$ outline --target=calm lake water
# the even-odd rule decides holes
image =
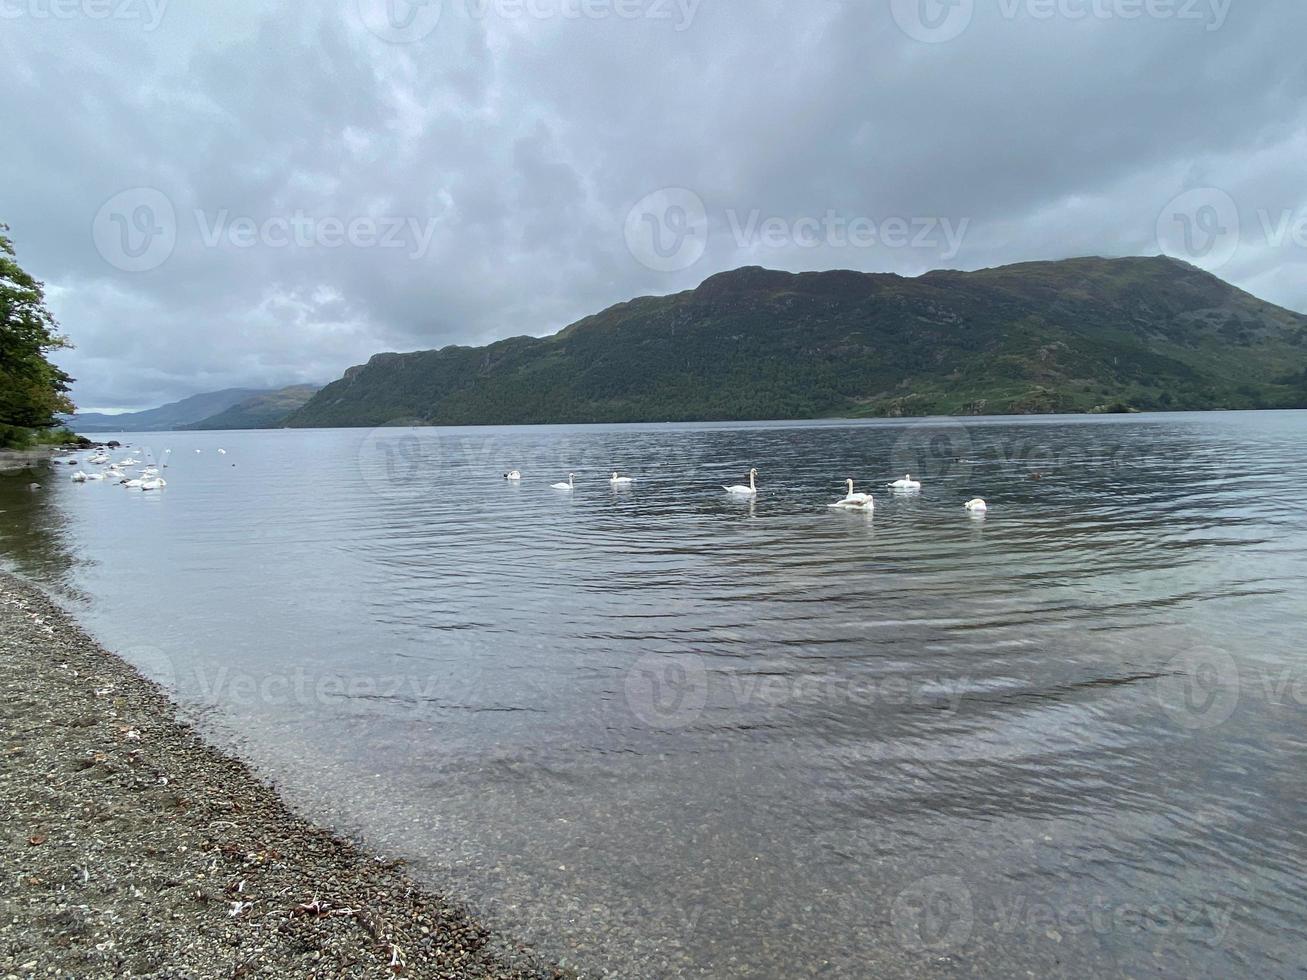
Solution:
[[[1307,412],[958,421],[169,433],[118,437],[170,463],[163,492],[70,482],[63,465],[33,494],[26,475],[0,478],[0,548],[9,566],[58,593],[97,637],[170,687],[209,737],[249,759],[307,813],[382,850],[530,944],[591,974],[627,977],[1159,976],[1298,976],[1307,965],[1307,671],[1302,637],[1307,587]],[[848,476],[876,492],[875,516],[828,510]],[[718,485],[744,481],[750,465],[760,469],[757,501],[733,500]],[[908,470],[925,482],[921,493],[898,497],[883,485]],[[613,467],[638,479],[630,490],[609,488]],[[982,520],[961,507],[977,494],[992,508]],[[575,471],[573,494],[549,489]]]

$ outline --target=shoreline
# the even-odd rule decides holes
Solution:
[[[53,462],[58,454],[72,451],[66,446],[42,446],[30,449],[0,449],[0,473],[9,473],[29,469],[35,470]]]
[[[95,447],[104,447],[106,443],[75,435],[74,441],[62,443],[41,445],[26,449],[0,448],[0,473],[10,473],[28,469],[36,470],[48,464],[54,464],[59,456],[71,455]],[[85,439],[84,443],[77,440]]]
[[[425,977],[521,980],[570,976],[482,927],[467,911],[414,884],[397,861],[386,861],[298,816],[242,762],[217,750],[177,717],[177,707],[160,688],[88,636],[68,614],[36,587],[0,570],[0,850],[5,877],[0,897],[0,977],[158,975],[204,977]]]

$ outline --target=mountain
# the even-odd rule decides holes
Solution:
[[[224,411],[249,398],[267,393],[259,389],[234,388],[201,394],[145,411],[110,415],[95,413],[77,413],[67,423],[77,432],[162,431],[177,429]]]
[[[277,427],[288,415],[303,406],[319,389],[319,385],[295,385],[257,394],[243,400],[223,411],[182,427],[188,429],[248,429]]]
[[[713,276],[693,290],[666,296],[637,298],[588,317],[547,338],[517,337],[479,347],[378,355],[321,390],[285,422],[293,426],[590,422],[1076,412],[1140,409],[1235,409],[1307,406],[1307,317],[1276,307],[1184,262],[1158,257],[1036,262],[971,272],[935,271],[915,278],[844,271],[792,274],[750,267]]]

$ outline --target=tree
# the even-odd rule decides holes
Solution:
[[[58,331],[58,324],[45,305],[43,285],[17,265],[15,247],[7,234],[8,226],[0,223],[0,439],[12,436],[14,429],[48,428],[58,424],[56,413],[73,413],[74,407],[68,393],[73,379],[49,361],[47,354],[72,345]]]

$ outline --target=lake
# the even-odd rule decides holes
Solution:
[[[917,421],[158,433],[114,437],[167,463],[167,489],[149,494],[106,483],[72,484],[63,465],[33,494],[27,476],[0,477],[0,544],[7,566],[53,591],[102,642],[169,687],[205,735],[254,764],[304,813],[411,865],[414,875],[480,910],[491,923],[590,974],[628,977],[1163,976],[1299,975],[1307,959],[1307,665],[1301,637],[1307,591],[1307,412]],[[874,515],[829,510],[848,476],[877,497]],[[719,485],[744,481],[759,468],[757,500],[732,499]],[[924,482],[920,493],[895,494],[884,485],[909,471]],[[961,506],[977,494],[991,505],[982,518]],[[613,468],[637,479],[629,489],[609,486]],[[573,493],[549,489],[576,472]]]

